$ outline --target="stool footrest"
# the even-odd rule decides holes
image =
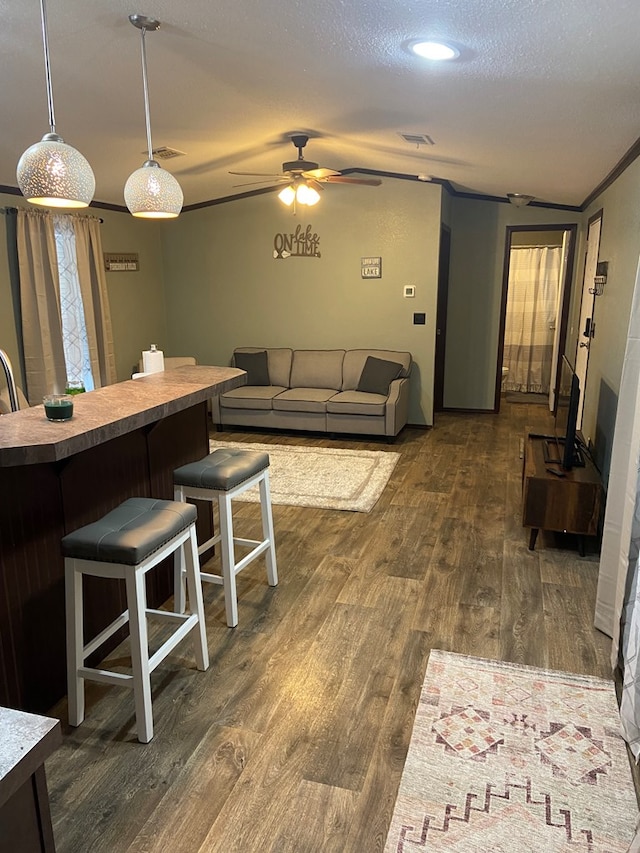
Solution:
[[[113,684],[124,687],[133,687],[133,675],[128,673],[120,673],[107,670],[88,667],[80,667],[78,670],[78,676],[88,680],[102,683]]]
[[[129,623],[129,612],[128,609],[121,614],[86,645],[82,651],[82,659],[83,661],[96,650],[110,637],[120,628]]]

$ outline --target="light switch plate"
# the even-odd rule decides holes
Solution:
[[[415,297],[415,293],[416,289],[415,286],[411,285],[405,285],[404,288],[403,296],[406,298],[411,298]]]

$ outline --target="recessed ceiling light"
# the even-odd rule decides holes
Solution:
[[[432,60],[450,60],[460,57],[460,51],[456,48],[448,44],[441,42],[422,40],[416,40],[410,44],[410,49],[420,57]]]

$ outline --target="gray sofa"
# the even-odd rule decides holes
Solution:
[[[286,348],[241,347],[234,350],[232,365],[247,370],[247,384],[214,398],[212,402],[212,420],[220,428],[227,426],[306,430],[333,433],[347,433],[395,437],[408,421],[409,377],[412,361],[411,353],[370,349],[336,350],[293,350]]]

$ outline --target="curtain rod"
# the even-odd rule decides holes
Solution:
[[[12,207],[0,207],[0,213],[4,214],[12,212],[13,213],[18,211],[18,208]],[[97,219],[100,223],[104,223],[104,219],[100,217],[85,217],[88,218],[93,218]],[[70,215],[80,217],[84,216],[81,214],[65,214]],[[29,208],[21,208],[25,210],[29,210]],[[41,211],[44,212],[51,213],[51,211]]]

